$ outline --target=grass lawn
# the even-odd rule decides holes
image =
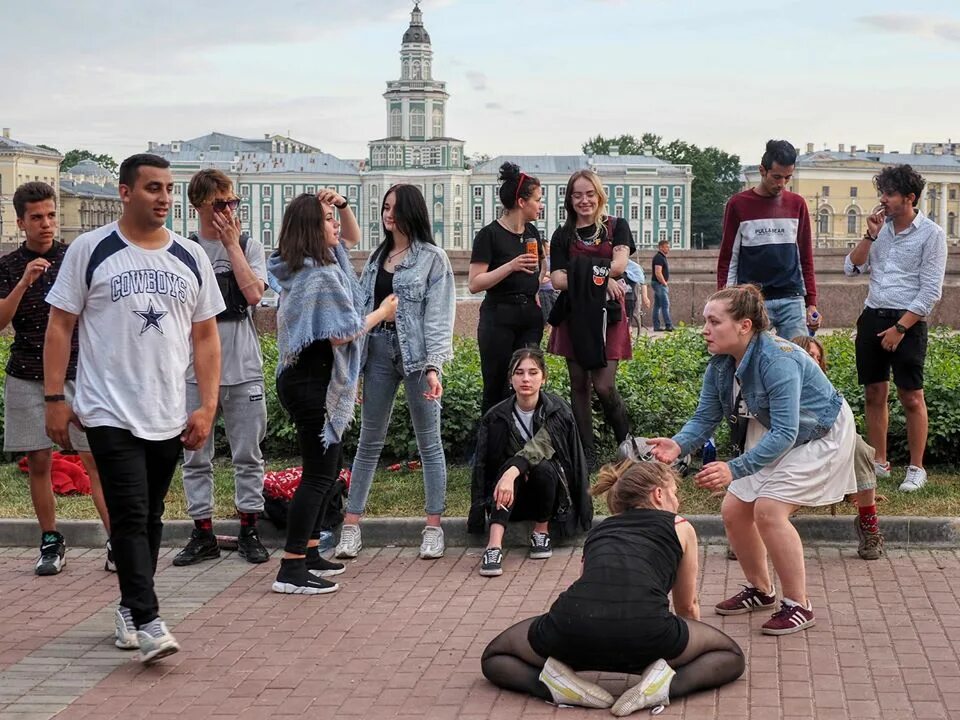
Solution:
[[[897,488],[903,477],[903,469],[895,469],[890,479],[879,481],[878,492],[887,498],[880,502],[878,509],[881,515],[926,516],[960,516],[960,471],[956,468],[936,468],[929,471],[929,483],[920,491],[909,494],[899,492]],[[406,471],[392,473],[382,469],[377,474],[368,504],[367,516],[420,516],[423,511],[422,473]],[[0,465],[0,518],[33,518],[33,513],[26,474],[20,472],[14,463]],[[448,475],[447,516],[467,516],[470,502],[470,469],[464,466],[450,466]],[[718,513],[721,501],[696,488],[690,478],[683,481],[681,494],[682,512],[690,515]],[[217,518],[234,516],[232,472],[227,462],[215,465],[215,505]],[[94,519],[96,515],[89,497],[58,497],[58,517],[66,519]],[[187,519],[186,507],[179,467],[167,498],[166,519]],[[299,463],[297,459],[282,460],[268,462],[269,469],[280,469]],[[838,514],[853,514],[853,506],[844,505],[834,508]],[[607,514],[603,499],[594,501],[597,514]],[[825,507],[801,512],[828,514],[833,508]]]

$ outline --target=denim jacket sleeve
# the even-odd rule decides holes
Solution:
[[[756,390],[766,394],[769,403],[770,429],[753,448],[728,463],[734,480],[754,473],[771,463],[794,446],[799,433],[800,413],[800,394],[802,382],[801,371],[797,363],[785,357],[774,360],[761,369],[760,376],[762,387]]]
[[[452,339],[456,307],[456,292],[452,268],[446,255],[441,249],[435,256],[428,277],[425,312],[423,320],[426,354],[425,369],[442,370],[442,365],[453,357]]]
[[[672,439],[680,445],[682,455],[691,452],[705,442],[711,435],[723,419],[723,410],[719,395],[716,369],[713,363],[709,363],[704,378],[697,409],[693,416]]]

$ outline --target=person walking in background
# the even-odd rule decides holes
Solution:
[[[654,331],[664,330],[671,333],[674,329],[672,319],[670,315],[669,284],[670,271],[667,257],[670,251],[669,241],[663,240],[658,243],[658,250],[652,261],[652,285],[654,293],[653,312],[653,327]]]
[[[502,540],[508,522],[533,520],[529,551],[530,559],[545,559],[552,556],[551,521],[558,533],[566,537],[590,528],[594,509],[588,495],[589,479],[586,463],[572,411],[561,398],[542,389],[548,375],[543,353],[539,348],[523,348],[515,351],[509,362],[509,374],[514,395],[491,408],[481,421],[471,485],[472,502],[468,522],[468,532],[483,533],[489,518],[489,538],[479,571],[482,576],[502,575]]]
[[[266,268],[263,246],[258,240],[242,233],[237,208],[240,202],[233,190],[232,181],[220,170],[208,169],[195,174],[188,185],[188,197],[199,218],[199,233],[191,236],[211,262],[226,309],[216,317],[221,349],[221,368],[217,416],[222,414],[234,472],[235,504],[241,526],[238,538],[238,553],[250,563],[264,563],[270,555],[260,541],[256,525],[258,515],[263,509],[264,464],[260,446],[266,434],[267,414],[259,337],[250,310],[258,304],[266,287]],[[220,556],[220,549],[213,529],[214,457],[214,431],[201,449],[184,451],[183,482],[188,512],[195,525],[190,541],[174,558],[173,565],[184,566]],[[187,408],[189,413],[200,406],[200,396],[192,361],[186,375]]]
[[[781,606],[762,627],[763,634],[782,635],[800,631],[815,625],[815,616],[807,592],[802,541],[789,518],[798,508],[831,505],[856,490],[853,469],[856,428],[851,409],[808,354],[766,331],[769,325],[763,297],[755,285],[732,286],[713,294],[705,305],[703,335],[710,355],[696,412],[675,437],[650,439],[656,460],[667,463],[703,445],[726,417],[736,426],[746,425],[743,453],[728,462],[716,461],[706,464],[695,478],[697,486],[714,492],[726,487],[721,512],[730,544],[748,581],[740,593],[715,605],[717,614],[732,615],[773,609],[778,603],[766,560],[768,552],[782,587]]]
[[[607,213],[608,198],[598,175],[590,170],[582,170],[573,174],[567,182],[564,200],[567,221],[554,232],[551,242],[551,279],[555,288],[561,292],[551,317],[552,330],[547,350],[566,359],[570,380],[571,404],[590,469],[598,465],[593,435],[591,397],[595,391],[619,445],[631,432],[625,405],[617,389],[616,376],[619,361],[633,358],[629,327],[624,308],[624,287],[617,280],[623,275],[629,258],[635,249],[628,223]]]
[[[542,239],[534,223],[540,214],[542,193],[539,180],[520,171],[517,165],[507,162],[501,166],[499,196],[505,210],[502,216],[481,229],[475,238],[470,262],[468,286],[471,293],[486,292],[480,308],[478,343],[483,381],[481,416],[508,395],[508,364],[514,351],[522,347],[539,346],[543,333],[544,321],[538,298],[542,262],[544,255]]]
[[[66,564],[66,542],[56,525],[56,502],[51,482],[52,442],[45,431],[45,417],[43,358],[44,336],[50,309],[45,297],[57,279],[67,247],[56,240],[58,224],[55,188],[41,182],[30,182],[19,186],[12,197],[18,228],[24,232],[25,240],[18,248],[0,259],[0,331],[12,324],[15,334],[6,368],[4,388],[4,453],[26,453],[31,499],[41,531],[40,555],[35,566],[35,573],[42,576],[58,574]],[[71,445],[77,450],[90,478],[93,503],[109,536],[110,524],[98,473],[85,436],[78,428],[70,426]],[[78,339],[75,330],[70,339],[70,353],[65,375],[64,394],[72,401],[77,367]],[[112,550],[108,539],[105,570],[116,571]]]
[[[862,559],[869,560],[879,559],[883,553],[883,536],[880,531],[876,505],[876,489],[877,479],[874,465],[875,451],[858,433],[856,440],[856,446],[854,458],[854,471],[857,488],[855,497],[858,514],[855,520],[855,529],[858,540],[858,554]],[[809,335],[794,337],[791,342],[803,348],[816,362],[826,375],[826,352],[820,341]]]
[[[910,457],[904,480],[898,488],[905,493],[915,491],[926,485],[927,475],[922,463],[928,432],[927,409],[923,390],[927,337],[927,317],[941,297],[946,267],[947,250],[944,230],[922,213],[917,206],[925,187],[925,180],[909,165],[885,167],[874,179],[880,198],[881,210],[867,218],[867,229],[863,238],[844,260],[844,272],[848,277],[870,272],[869,289],[864,308],[857,321],[856,358],[858,381],[864,386],[867,440],[876,450],[875,468],[878,477],[888,477],[890,473],[887,450],[889,380],[891,372],[906,419],[906,431]]]
[[[269,259],[269,271],[281,288],[283,298],[277,313],[278,358],[277,395],[296,425],[303,470],[301,480],[289,507],[285,550],[272,591],[287,594],[324,594],[337,591],[338,585],[325,578],[343,573],[344,565],[328,561],[320,555],[319,543],[324,506],[330,501],[340,469],[342,434],[353,417],[361,364],[358,337],[376,325],[394,320],[397,296],[387,293],[374,311],[364,316],[364,299],[347,254],[347,243],[340,238],[341,225],[334,215],[335,207],[347,204],[329,190],[316,195],[304,194],[293,200],[284,215],[278,248]],[[356,239],[356,220],[344,207],[338,207],[349,224],[347,233]]]
[[[426,520],[419,557],[426,559],[441,558],[445,548],[441,517],[445,509],[447,470],[440,430],[442,386],[440,374],[444,363],[453,358],[452,341],[456,299],[453,272],[445,252],[434,244],[426,203],[420,191],[412,185],[402,184],[391,187],[384,196],[380,213],[386,238],[370,255],[359,278],[367,315],[393,292],[397,295],[396,318],[382,321],[365,337],[361,363],[363,394],[360,437],[353,465],[345,518],[335,553],[338,558],[356,558],[362,546],[359,522],[365,507],[387,432],[397,390],[402,381],[423,468]]]
[[[717,290],[729,285],[754,284],[760,288],[765,299],[767,313],[773,328],[779,336],[788,339],[818,328],[823,320],[817,309],[817,293],[810,219],[806,199],[786,189],[792,178],[797,158],[797,150],[786,140],[769,140],[759,167],[761,178],[759,185],[734,195],[727,203],[724,214],[722,238],[717,267]]]
[[[119,221],[82,235],[72,242],[47,301],[51,306],[44,347],[44,393],[47,433],[60,446],[70,448],[68,425],[82,422],[98,469],[111,522],[111,537],[121,594],[120,606],[115,613],[115,645],[125,649],[139,648],[141,662],[149,663],[179,650],[179,644],[160,617],[154,581],[162,533],[163,502],[183,448],[200,449],[210,433],[217,404],[221,353],[215,316],[225,309],[209,259],[197,244],[166,229],[164,225],[172,202],[174,183],[168,161],[153,154],[135,154],[122,162],[118,177],[123,213]],[[65,383],[73,332],[79,320],[79,355],[75,396],[72,405],[66,402]],[[184,377],[192,354],[201,402],[200,407],[187,415]]]

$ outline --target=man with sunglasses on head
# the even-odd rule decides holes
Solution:
[[[4,453],[26,453],[31,498],[41,531],[40,555],[34,571],[39,576],[57,575],[65,565],[65,541],[56,524],[56,501],[51,483],[52,443],[45,430],[45,419],[43,357],[44,335],[50,310],[45,298],[58,275],[67,247],[56,239],[58,226],[56,193],[53,187],[43,182],[28,182],[18,187],[13,196],[18,228],[24,232],[25,242],[0,260],[0,331],[12,323],[15,335],[6,369],[4,389]],[[109,535],[109,521],[98,474],[84,434],[78,428],[71,428],[71,440],[89,474],[94,504]],[[70,339],[70,355],[64,391],[72,398],[77,366],[78,343],[75,331]],[[115,571],[109,540],[105,569]]]
[[[238,212],[239,200],[233,190],[233,183],[222,171],[207,168],[195,174],[188,185],[188,198],[198,215],[200,232],[191,236],[211,261],[226,308],[216,319],[221,347],[221,372],[217,415],[222,414],[234,471],[235,505],[241,524],[237,552],[250,563],[265,563],[270,556],[258,537],[256,520],[263,507],[264,464],[260,446],[266,432],[267,415],[261,353],[258,335],[251,313],[264,294],[267,276],[262,243],[242,232]],[[188,512],[195,524],[191,539],[173,560],[173,565],[184,566],[219,557],[220,551],[212,525],[214,485],[213,467],[214,435],[212,431],[203,448],[184,451],[183,480]],[[187,407],[190,412],[201,404],[192,364],[186,374]]]

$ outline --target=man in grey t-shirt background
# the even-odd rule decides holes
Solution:
[[[265,436],[267,415],[260,345],[250,308],[259,302],[266,287],[266,270],[263,246],[258,240],[242,235],[237,211],[239,200],[233,191],[232,181],[220,170],[199,171],[190,181],[187,197],[199,216],[199,233],[191,238],[199,244],[210,260],[227,307],[216,319],[221,345],[221,367],[218,415],[222,413],[234,471],[236,508],[240,518],[239,554],[252,564],[266,562],[269,556],[259,539],[255,522],[263,507],[264,464],[260,444]],[[212,524],[214,479],[213,475],[214,431],[200,450],[184,452],[183,480],[188,512],[195,524],[190,541],[174,560],[174,565],[189,565],[221,556]],[[188,412],[199,405],[199,395],[192,364],[186,374]]]

